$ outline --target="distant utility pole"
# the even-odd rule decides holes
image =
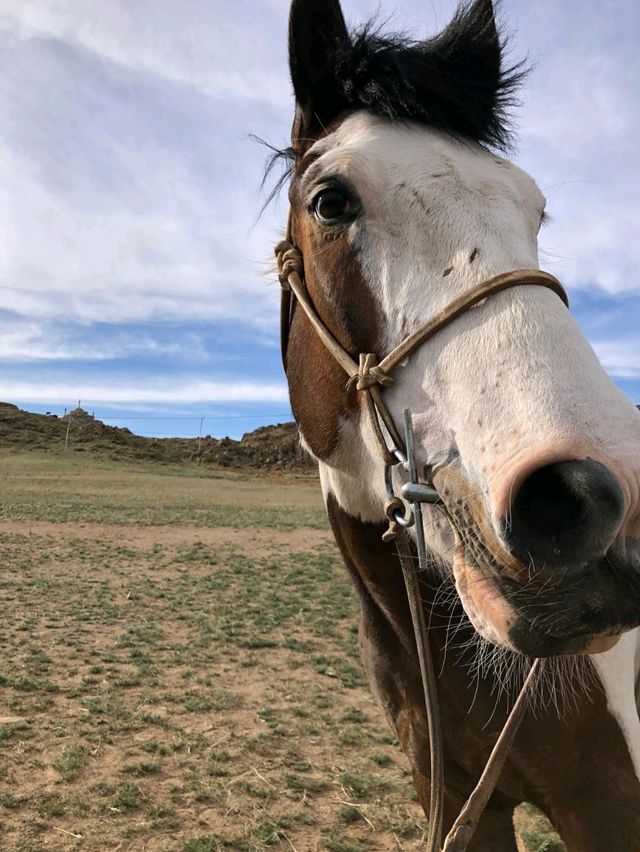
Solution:
[[[198,449],[198,454],[200,453],[201,445],[202,432],[203,428],[203,423],[205,419],[204,415],[203,417],[200,418],[200,423],[198,440],[198,444],[197,451]]]
[[[65,439],[65,451],[68,447],[69,435],[72,416],[71,412],[69,412],[68,419],[66,434]],[[66,409],[65,407],[65,411],[66,413]]]

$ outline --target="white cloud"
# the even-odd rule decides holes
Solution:
[[[541,235],[542,263],[576,288],[590,288],[597,285],[611,294],[640,292],[640,240],[640,198],[637,191],[637,149],[634,141],[640,124],[637,83],[629,73],[626,58],[592,48],[577,39],[574,44],[541,60],[535,71],[522,114],[521,131],[523,164],[537,180],[547,197],[553,223]]]
[[[61,362],[73,347],[52,329],[61,322],[113,323],[113,348],[102,342],[104,358],[140,353],[115,327],[122,322],[228,320],[231,325],[248,324],[275,339],[278,312],[276,280],[263,274],[286,211],[270,211],[255,228],[263,152],[244,138],[251,130],[277,143],[287,139],[292,106],[286,66],[286,18],[290,0],[247,0],[236,4],[215,0],[0,0],[0,308],[20,314],[26,324],[21,332],[8,328],[0,358]],[[638,61],[632,22],[639,19],[635,0],[620,0],[618,15],[604,15],[600,2],[579,0],[514,0],[503,6],[503,16],[519,33],[513,55],[529,54],[539,63],[523,96],[520,161],[546,192],[554,222],[542,235],[543,263],[574,288],[602,287],[611,294],[640,292],[640,204],[637,185]],[[361,22],[378,10],[393,15],[391,26],[425,35],[448,21],[456,0],[407,0],[399,4],[373,0],[343,0],[348,19]],[[616,370],[634,370],[628,357],[604,347]]]
[[[268,15],[264,7],[251,10],[246,5],[206,0],[150,0],[109,0],[96,5],[95,0],[75,0],[72,4],[55,0],[23,0],[14,4],[9,1],[0,18],[3,26],[18,34],[20,38],[54,38],[89,51],[111,62],[170,81],[192,86],[213,97],[242,98],[282,105],[284,88],[288,83],[282,61],[277,61],[271,48],[272,38],[276,38],[282,21]],[[247,28],[247,12],[258,13],[251,17],[254,23],[261,18],[259,27]]]
[[[604,367],[613,377],[621,379],[640,379],[640,344],[637,338],[628,338],[620,340],[607,340],[597,341],[593,343],[594,348]]]
[[[130,101],[128,91],[136,92],[135,82],[121,77],[109,66],[96,70],[87,58],[29,46],[4,59],[7,76],[0,83],[1,109],[13,116],[0,147],[0,307],[32,317],[119,323],[149,319],[230,319],[275,327],[277,320],[277,287],[263,276],[275,229],[252,229],[259,205],[258,188],[263,151],[237,139],[251,166],[249,177],[239,158],[227,160],[232,139],[217,140],[215,114],[199,115],[200,99],[190,102],[179,92],[150,89],[142,106]],[[14,89],[30,85],[29,75],[38,70],[49,79],[49,97],[37,92],[23,97]],[[180,131],[179,120],[186,111],[189,139]],[[100,115],[87,113],[95,100]],[[85,82],[75,87],[78,74]],[[87,82],[95,71],[94,86]]]
[[[226,223],[213,235],[191,218],[150,210],[137,213],[125,208],[100,214],[75,208],[63,198],[54,195],[29,175],[25,164],[5,152],[0,154],[0,227],[4,249],[0,261],[0,307],[29,317],[118,323],[144,320],[225,319],[262,323],[269,317],[276,323],[277,289],[274,277],[270,282],[263,273],[267,267],[251,258],[251,247],[243,244],[246,228],[242,223]]]
[[[0,361],[25,363],[55,361],[94,362],[145,355],[160,356],[187,356],[191,359],[201,359],[207,357],[202,341],[197,335],[185,333],[179,339],[159,339],[146,332],[135,332],[116,329],[109,334],[98,335],[92,327],[79,327],[66,324],[48,324],[13,316],[7,319],[0,318]]]
[[[94,383],[90,380],[64,383],[14,382],[0,379],[0,399],[16,402],[63,405],[68,404],[70,399],[81,399],[83,404],[128,405],[135,406],[139,404],[171,405],[204,403],[213,405],[219,403],[288,403],[288,395],[286,385],[277,383],[261,383],[237,381],[198,381],[189,376],[181,379],[157,380],[124,384]]]

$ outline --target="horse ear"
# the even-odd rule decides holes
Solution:
[[[339,0],[292,0],[289,24],[289,59],[291,76],[296,100],[296,116],[292,133],[294,148],[304,139],[308,139],[331,122],[346,106],[347,102],[339,81],[338,69],[351,48],[351,42],[340,5]]]
[[[501,107],[500,100],[503,95],[507,97],[512,87],[516,85],[519,78],[503,74],[502,62],[503,44],[499,34],[492,0],[475,0],[459,8],[451,23],[438,36],[423,44],[435,67],[430,69],[426,88],[442,89],[444,112],[450,112],[449,121],[455,129],[474,138],[482,128],[490,128],[497,118]]]
[[[492,0],[470,0],[460,6],[448,26],[438,35],[422,42],[388,40],[386,51],[377,50],[377,65],[369,70],[370,77],[382,83],[377,87],[360,87],[357,94],[361,102],[377,113],[395,118],[409,118],[505,150],[510,146],[509,109],[517,103],[515,92],[528,71],[523,62],[504,68],[503,61],[505,41],[500,35]],[[356,42],[353,53],[358,53],[360,45]],[[367,101],[371,91],[375,100]],[[360,71],[359,78],[366,76]]]
[[[493,80],[499,81],[502,57],[502,47],[495,16],[494,3],[490,0],[473,0],[473,2],[460,7],[448,27],[432,41],[432,47],[438,51],[445,65],[449,64],[455,69],[460,66],[472,68],[479,75],[488,74]]]

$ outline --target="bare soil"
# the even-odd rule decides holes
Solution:
[[[230,545],[240,548],[249,556],[261,556],[278,551],[286,552],[311,549],[334,541],[330,531],[303,528],[286,531],[252,529],[250,536],[245,529],[234,527],[220,527],[204,528],[189,526],[141,527],[136,529],[133,538],[136,548],[151,548],[158,545],[173,547],[181,545],[203,544],[207,546]],[[121,543],[123,534],[122,527],[108,524],[74,523],[60,524],[42,521],[5,521],[0,521],[0,534],[13,535],[46,536],[53,539],[76,539]]]

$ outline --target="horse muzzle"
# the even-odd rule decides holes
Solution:
[[[631,555],[638,542],[629,542],[627,547],[617,547],[616,538],[626,508],[621,489],[613,475],[602,465],[590,459],[552,464],[531,476],[516,494],[508,519],[493,524],[482,495],[470,485],[461,470],[459,459],[454,459],[434,474],[434,481],[455,531],[457,541],[453,569],[459,596],[472,624],[485,639],[532,657],[598,653],[612,648],[622,633],[640,624],[640,559]]]
[[[589,458],[582,460],[571,460],[552,463],[538,469],[525,479],[518,491],[506,517],[500,523],[500,535],[510,553],[524,564],[530,563],[543,566],[545,571],[572,572],[605,555],[611,546],[624,519],[625,503],[623,492],[615,476],[600,462]]]

